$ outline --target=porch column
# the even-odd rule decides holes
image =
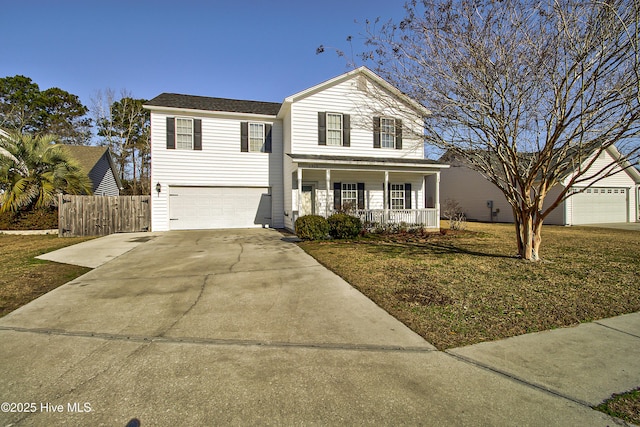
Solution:
[[[435,195],[434,201],[434,205],[436,209],[436,225],[439,230],[440,226],[440,202],[439,198],[440,176],[440,172],[436,173]]]
[[[330,215],[332,203],[331,190],[331,171],[330,169],[326,169],[326,177],[325,175],[326,183],[326,214],[325,216],[327,219]]]
[[[388,211],[389,206],[390,202],[389,185],[389,173],[386,169],[384,172],[384,187],[383,191],[384,197],[383,196],[384,210],[384,222],[387,223],[389,214]]]
[[[300,216],[301,208],[302,187],[302,169],[298,166],[297,173],[297,207],[298,217]]]

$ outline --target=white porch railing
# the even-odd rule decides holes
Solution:
[[[409,225],[420,225],[429,228],[438,228],[438,214],[437,209],[431,209],[376,209],[356,210],[354,214],[366,223],[378,224],[382,225],[387,224],[399,224],[403,223]]]

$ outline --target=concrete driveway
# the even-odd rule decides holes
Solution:
[[[387,425],[410,424],[439,425],[608,425],[612,419],[578,402],[472,362],[474,358],[440,352],[307,255],[276,230],[247,230],[167,232],[0,319],[0,401],[15,404],[1,408],[0,425],[124,425],[134,417],[144,425],[247,425],[260,424]]]

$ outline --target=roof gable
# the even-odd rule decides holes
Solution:
[[[96,146],[82,146],[58,144],[77,161],[84,172],[90,174],[91,172],[101,160],[104,157],[109,164],[117,184],[118,188],[122,188],[119,176],[116,169],[108,147]]]
[[[93,146],[81,146],[58,144],[77,161],[85,172],[88,173],[92,170],[104,155],[108,149],[107,147]]]
[[[363,66],[343,74],[297,93],[290,96],[285,99],[285,104],[288,104],[299,101],[305,98],[328,88],[339,84],[348,80],[362,76],[383,90],[395,97],[409,106],[418,113],[423,116],[427,116],[431,114],[429,110],[403,93],[395,87],[366,67]]]
[[[432,114],[429,110],[403,93],[366,67],[363,66],[285,98],[284,103],[280,103],[222,98],[169,93],[163,93],[145,103],[144,107],[148,109],[163,108],[193,110],[227,113],[234,113],[277,116],[291,104],[330,87],[351,79],[363,76],[379,88],[409,106],[421,116],[426,116]]]
[[[163,93],[144,104],[147,107],[164,107],[206,111],[229,112],[277,116],[281,106],[279,103],[245,100],[188,95],[171,93]]]

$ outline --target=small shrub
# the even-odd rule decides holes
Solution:
[[[447,199],[444,204],[442,213],[445,218],[450,221],[450,229],[455,230],[466,230],[466,218],[463,211],[458,202],[452,199]]]
[[[354,238],[358,236],[363,229],[362,221],[359,218],[342,213],[338,213],[329,217],[328,221],[329,227],[329,234],[334,238],[343,239]]]
[[[58,212],[57,208],[40,208],[42,209],[26,210],[20,210],[16,212],[8,211],[0,214],[0,230],[31,230],[54,229],[58,228]]]
[[[295,232],[298,237],[305,240],[318,240],[325,239],[329,234],[329,224],[325,218],[317,215],[307,215],[298,218],[295,222]]]

